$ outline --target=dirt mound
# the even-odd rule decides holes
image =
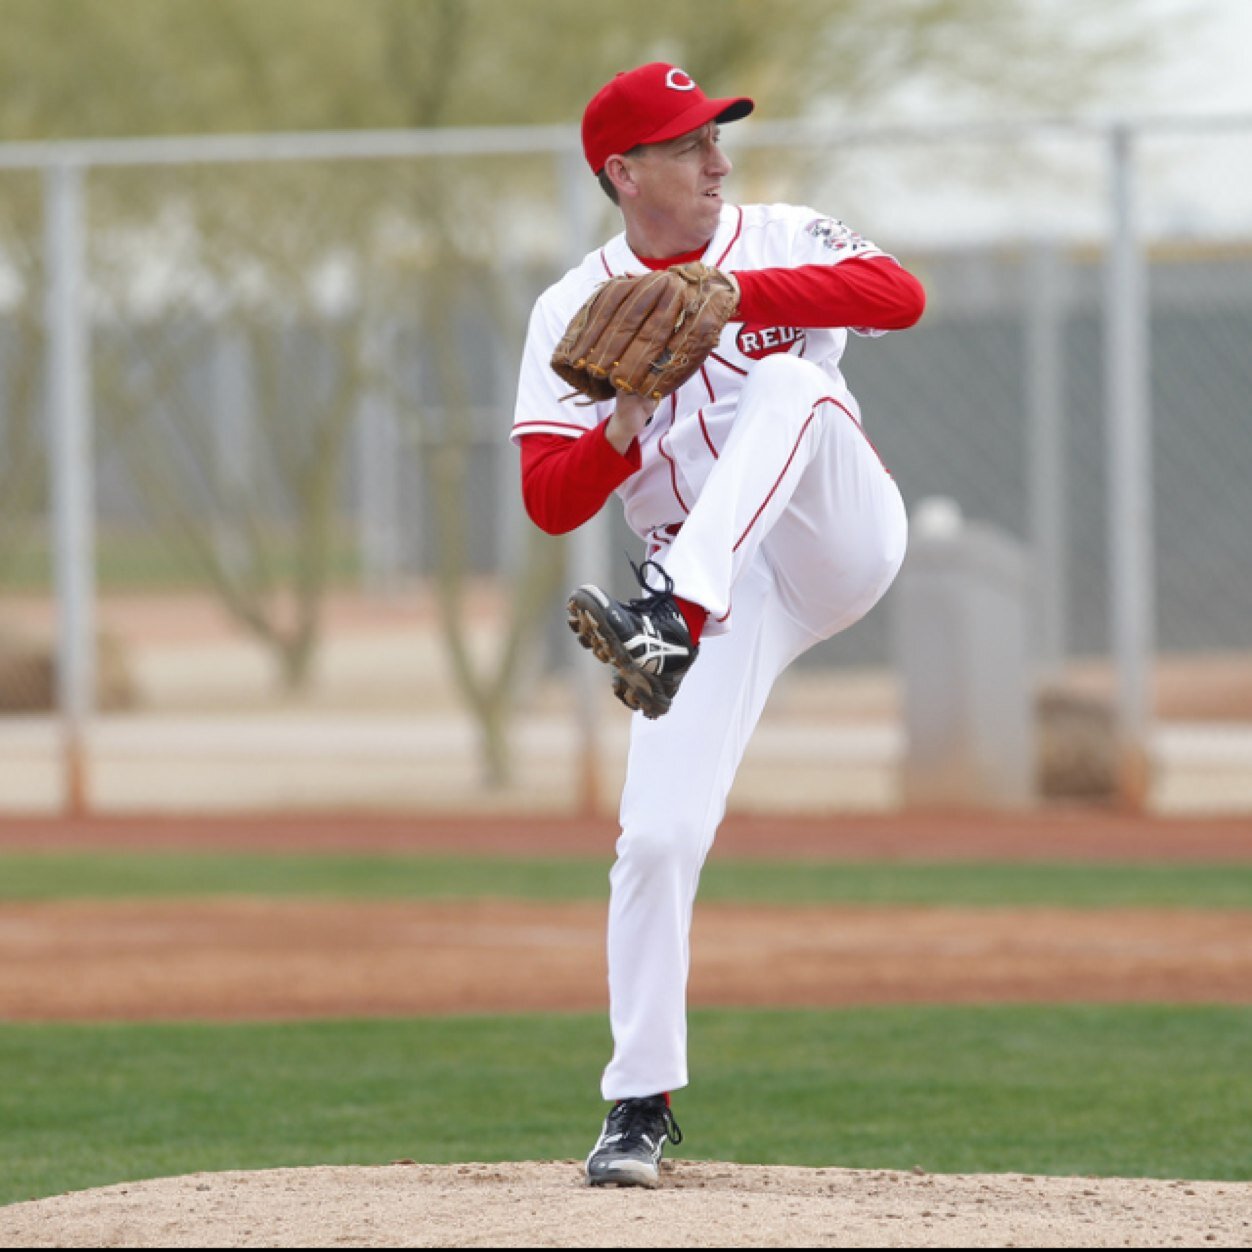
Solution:
[[[660,1247],[968,1247],[1247,1246],[1252,1236],[1252,1184],[986,1175],[978,1176],[753,1166],[682,1161],[667,1165],[661,1190],[592,1190],[583,1183],[580,1164],[568,1161],[436,1166],[335,1167],[204,1174],[124,1184],[0,1208],[0,1247],[384,1247]]]

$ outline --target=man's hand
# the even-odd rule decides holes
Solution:
[[[618,393],[616,408],[606,425],[605,434],[607,440],[620,454],[625,455],[632,442],[640,436],[650,421],[660,402],[637,394]]]

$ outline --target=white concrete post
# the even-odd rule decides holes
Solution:
[[[896,649],[903,679],[906,746],[901,782],[906,806],[929,809],[1008,809],[1028,807],[1036,799],[1036,751],[1029,619],[1032,612],[1025,551],[1019,542],[985,524],[966,522],[954,500],[934,498],[920,502],[915,512],[908,553],[893,596]]]

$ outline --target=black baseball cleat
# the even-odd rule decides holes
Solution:
[[[597,659],[617,669],[613,684],[614,694],[628,707],[654,719],[668,712],[682,679],[698,655],[699,650],[673,597],[674,582],[660,565],[648,560],[641,565],[631,564],[642,588],[649,594],[625,603],[616,601],[594,585],[583,585],[572,594],[567,604],[569,624],[583,646],[591,650]],[[650,589],[644,573],[650,565],[666,582],[663,590]]]
[[[638,1186],[655,1188],[660,1185],[659,1165],[666,1140],[676,1145],[682,1142],[682,1134],[663,1095],[619,1101],[608,1115],[598,1140],[586,1161],[587,1182],[592,1185]]]

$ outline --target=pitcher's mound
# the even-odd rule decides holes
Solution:
[[[980,1176],[755,1166],[682,1161],[666,1165],[661,1190],[591,1189],[583,1183],[581,1163],[568,1161],[432,1166],[399,1163],[385,1167],[330,1167],[202,1174],[117,1185],[0,1208],[0,1247],[538,1247],[720,1247],[1205,1246],[1247,1247],[1252,1240],[1252,1184],[986,1175]]]

